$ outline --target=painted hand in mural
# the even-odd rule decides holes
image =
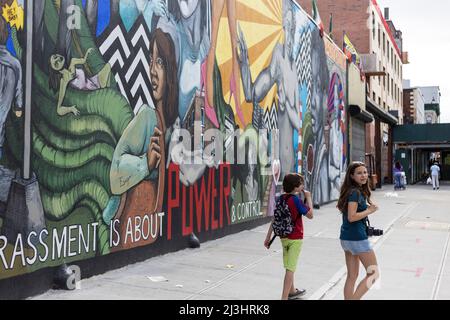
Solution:
[[[167,17],[168,15],[168,10],[167,5],[165,0],[147,0],[148,5],[150,5],[152,11],[156,16]]]
[[[63,106],[59,107],[57,111],[58,115],[60,116],[64,116],[71,113],[76,116],[78,116],[80,115],[80,111],[78,109],[76,105],[74,105],[69,107]]]
[[[93,53],[94,49],[95,48],[90,48],[86,51],[83,61],[84,59],[84,63],[86,63],[87,59],[89,56],[90,55]]]
[[[243,88],[245,96],[246,101],[252,101],[253,97],[253,91],[252,78],[250,68],[249,60],[248,49],[244,35],[242,30],[240,26],[238,28],[238,34],[239,32],[238,39],[239,51],[237,55],[238,57],[238,61],[241,71],[241,75],[243,84]]]
[[[151,139],[150,138],[150,142],[147,154],[148,168],[150,172],[154,169],[159,167],[161,159],[161,155],[160,140],[162,137],[162,132],[156,127],[155,126],[155,131]]]

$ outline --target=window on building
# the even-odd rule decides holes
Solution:
[[[383,33],[383,53],[386,54],[386,36],[384,32]]]
[[[372,93],[373,99],[373,101],[376,101],[376,97],[375,92]]]
[[[382,69],[382,65],[380,60],[379,63],[379,67],[378,71],[380,71]],[[381,76],[378,76],[379,84],[380,86],[381,84]]]
[[[205,110],[202,106],[201,111],[201,119],[202,127],[205,127]]]
[[[391,96],[393,96],[394,86],[393,80],[391,77],[391,92],[390,90]]]
[[[381,106],[381,99],[379,96],[378,101],[378,106],[382,107]]]
[[[376,13],[372,12],[372,28],[373,40],[375,40],[376,34],[375,27],[376,29],[375,18],[375,14]]]
[[[386,104],[387,103],[383,102],[383,109],[386,110]]]
[[[379,23],[378,25],[378,43],[380,49],[381,47],[381,27]]]
[[[387,90],[389,94],[390,91],[390,76],[388,73],[387,78]]]
[[[394,61],[394,57],[393,48],[391,48],[391,66],[393,66]]]

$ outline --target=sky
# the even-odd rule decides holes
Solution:
[[[390,17],[397,29],[401,30],[403,34],[403,51],[409,52],[409,65],[404,65],[404,74],[403,78],[411,80],[411,87],[424,86],[439,86],[441,93],[441,123],[450,123],[450,34],[449,30],[450,8],[450,1],[446,0],[377,0],[379,6],[384,15],[384,7],[390,7]]]

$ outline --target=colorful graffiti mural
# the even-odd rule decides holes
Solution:
[[[23,115],[24,22],[25,16],[23,1],[0,0],[4,18],[0,22],[0,82],[2,86],[0,111],[0,279],[6,278],[48,267],[148,245],[163,247],[165,242],[177,242],[192,234],[226,232],[229,226],[260,220],[272,214],[277,187],[287,172],[303,173],[317,205],[337,199],[340,178],[346,167],[346,90],[345,57],[327,38],[323,38],[314,22],[293,2],[286,0],[146,0],[97,1],[87,0],[35,1],[33,11],[33,68],[31,110],[31,170],[38,184],[38,191],[33,200],[43,210],[35,210],[33,218],[13,218],[12,202],[17,191],[13,186],[24,162]],[[39,227],[24,230],[20,225],[36,220]]]

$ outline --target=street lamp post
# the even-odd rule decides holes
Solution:
[[[31,106],[32,84],[32,77],[33,63],[32,59],[33,43],[33,16],[34,0],[27,0],[26,21],[27,23],[26,28],[27,34],[26,39],[27,43],[26,58],[26,70],[25,101],[24,136],[24,156],[22,176],[23,180],[29,180],[31,177],[30,167],[31,151]]]

